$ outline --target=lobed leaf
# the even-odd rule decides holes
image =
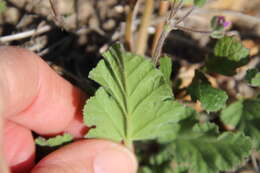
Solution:
[[[90,98],[87,102],[84,109],[84,123],[89,127],[94,126],[85,137],[94,138],[100,138],[118,141],[123,141],[127,142],[136,140],[153,139],[157,137],[161,134],[169,130],[167,127],[167,123],[177,122],[185,117],[186,108],[172,99],[173,97],[172,92],[164,78],[163,74],[160,70],[156,69],[152,62],[144,57],[123,51],[118,44],[103,54],[105,59],[100,61],[95,69],[91,71],[89,77],[99,83],[102,87],[99,88],[94,97]]]
[[[259,127],[260,119],[260,98],[255,98],[257,99],[250,99],[240,100],[233,103],[226,108],[222,110],[221,115],[221,119],[225,125],[227,125],[232,128],[236,128],[247,136],[250,136],[253,140],[254,144],[254,148],[255,146],[257,150],[260,150],[260,125]]]

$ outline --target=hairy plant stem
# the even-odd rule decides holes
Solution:
[[[174,0],[171,4],[171,8],[170,13],[165,23],[164,29],[163,30],[161,34],[155,49],[152,56],[152,59],[155,65],[157,64],[162,51],[163,45],[167,37],[171,31],[172,30],[174,29],[175,24],[174,17],[179,9],[181,8],[182,2],[182,0],[176,7],[176,0]]]
[[[158,42],[163,31],[165,23],[165,22],[166,21],[162,22],[157,25],[155,35],[153,40],[152,49],[152,56],[155,53],[157,44],[158,44]],[[159,14],[160,18],[161,17],[165,16],[168,10],[169,6],[170,3],[167,1],[160,1]]]
[[[183,0],[180,0],[180,2],[178,4],[176,0],[172,0],[174,1],[171,4],[171,9],[168,17],[166,20],[165,24],[164,29],[161,33],[159,40],[155,43],[154,44],[153,50],[152,59],[155,65],[157,65],[157,64],[162,52],[163,45],[167,37],[172,30],[177,30],[177,29],[190,32],[195,32],[207,34],[211,34],[213,32],[211,31],[203,31],[195,30],[188,28],[186,28],[179,25],[191,14],[194,9],[194,6],[183,16],[180,18],[176,19],[176,15],[177,13],[181,8],[183,4]]]
[[[150,24],[150,19],[152,15],[154,6],[154,0],[146,0],[145,4],[145,8],[141,22],[136,43],[136,49],[135,51],[137,54],[144,55],[146,49],[148,37],[148,28]]]
[[[164,29],[164,30],[161,34],[160,39],[159,37],[158,43],[154,51],[153,52],[152,58],[155,65],[157,65],[159,59],[161,55],[162,49],[165,41],[171,30],[169,29]]]

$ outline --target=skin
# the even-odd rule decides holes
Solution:
[[[80,90],[73,86],[58,75],[40,58],[36,55],[22,48],[10,47],[1,47],[0,50],[0,173],[6,173],[10,172],[17,173],[26,173],[30,172],[35,173],[120,173],[135,173],[137,168],[136,160],[133,154],[127,149],[121,145],[109,141],[101,140],[85,140],[83,139],[56,150],[35,165],[34,163],[35,153],[35,146],[32,135],[32,131],[42,135],[53,135],[65,132],[69,132],[79,139],[88,131],[82,123],[82,106],[87,98]]]

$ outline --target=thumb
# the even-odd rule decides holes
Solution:
[[[137,167],[137,162],[133,154],[129,150],[122,146],[122,145],[103,140],[83,140],[71,144],[64,147],[52,153],[38,163],[31,173],[83,173],[81,172],[90,173],[136,173]]]

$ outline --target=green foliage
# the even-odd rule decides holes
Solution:
[[[72,135],[65,133],[66,134],[56,136],[52,138],[46,139],[42,137],[39,137],[35,139],[35,143],[38,145],[43,146],[54,147],[62,145],[65,143],[71,142],[73,139]]]
[[[250,85],[256,87],[260,87],[260,74],[259,70],[254,68],[255,69],[250,69],[248,70],[245,78],[249,83]]]
[[[204,74],[200,71],[196,70],[195,75],[191,84],[188,88],[188,91],[194,101],[198,100],[201,102],[203,109],[204,109],[209,112],[216,111],[217,111],[224,107],[226,102],[228,98],[227,94],[223,91],[219,89],[215,88],[212,87],[207,79]]]
[[[154,66],[151,61],[143,57],[123,51],[119,45],[114,46],[102,55],[106,58],[99,62],[96,68],[91,71],[89,77],[97,82],[102,86],[97,91],[94,97],[90,98],[87,102],[84,109],[84,122],[88,127],[96,126],[96,128],[91,129],[86,136],[90,138],[102,138],[117,141],[124,141],[126,145],[131,144],[132,141],[136,140],[153,139],[168,131],[167,124],[177,122],[185,117],[186,108],[182,105],[172,100],[173,98],[172,92],[164,78],[163,73]]]
[[[214,51],[214,55],[210,55],[206,60],[206,67],[209,72],[214,72],[225,75],[230,76],[235,74],[236,72],[235,73],[236,68],[240,67],[248,63],[248,60],[249,50],[244,47],[243,46],[240,42],[236,41],[235,38],[229,37],[223,37],[222,39],[218,40],[215,46]]]
[[[172,92],[171,81],[172,63],[170,58],[162,58],[160,61],[160,66],[158,70],[150,59],[124,51],[118,43],[103,54],[104,59],[99,62],[96,68],[90,72],[89,77],[101,85],[93,97],[88,100],[84,108],[84,122],[88,127],[93,127],[86,135],[87,138],[99,138],[106,139],[118,142],[123,142],[126,146],[131,147],[134,141],[149,140],[150,144],[156,144],[157,150],[146,150],[142,147],[137,152],[140,165],[139,173],[185,173],[189,172],[200,173],[216,173],[233,169],[240,164],[250,153],[252,145],[249,136],[256,142],[256,124],[259,124],[256,113],[260,112],[259,99],[243,101],[243,106],[239,103],[240,107],[230,108],[224,108],[227,100],[228,96],[224,91],[212,87],[205,74],[208,71],[196,70],[194,78],[191,84],[188,88],[188,92],[194,101],[198,100],[202,103],[202,108],[208,112],[215,112],[224,109],[221,113],[221,117],[224,123],[238,127],[242,121],[243,114],[251,118],[246,118],[247,122],[240,127],[254,126],[253,132],[248,133],[246,129],[240,129],[244,133],[219,132],[217,124],[208,122],[200,123],[197,119],[198,115],[194,110],[175,101]],[[223,38],[216,45],[213,58],[209,60],[204,69],[209,71],[215,68],[208,69],[212,66],[220,69],[220,73],[229,74],[233,74],[236,68],[248,62],[247,54],[241,44],[233,40]],[[177,168],[172,168],[172,163],[177,164]],[[227,62],[226,66],[218,66]],[[241,51],[238,55],[234,50]]]
[[[225,125],[227,125],[232,128],[235,128],[242,132],[246,135],[251,137],[252,138],[254,142],[254,146],[255,146],[257,150],[260,150],[260,125],[259,127],[260,119],[260,98],[255,98],[257,99],[246,99],[237,101],[233,103],[226,108],[221,112],[221,119]]]
[[[0,1],[0,13],[4,12],[6,9],[6,2],[4,1]]]
[[[234,134],[229,132],[225,132],[221,134],[218,130],[217,126],[211,123],[206,123],[202,124],[198,123],[193,117],[181,121],[175,129],[174,135],[170,134],[167,135],[162,138],[161,142],[166,143],[167,145],[166,149],[174,155],[174,160],[181,165],[186,165],[191,172],[202,173],[216,173],[222,171],[230,170],[241,163],[250,153],[251,147],[251,143],[250,139],[246,137],[239,133]]]

